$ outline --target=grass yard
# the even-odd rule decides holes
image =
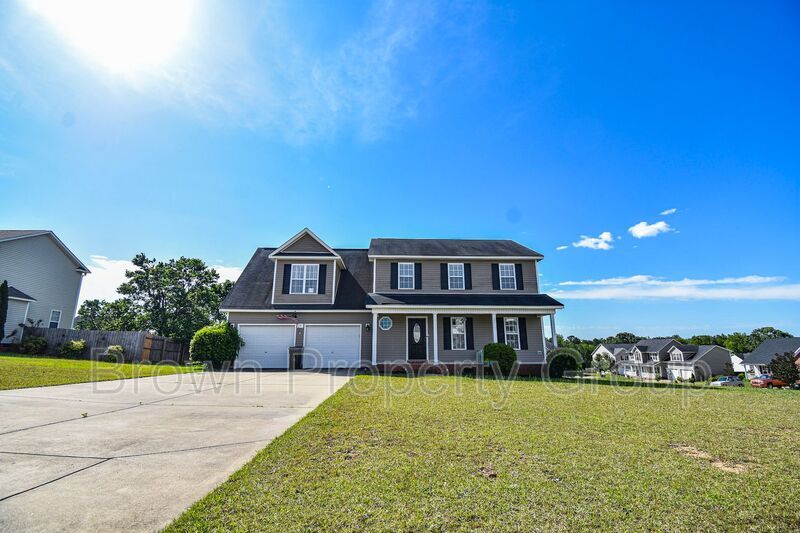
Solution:
[[[503,382],[484,382],[485,394],[478,391],[478,381],[464,380],[460,395],[452,377],[416,378],[360,376],[277,439],[220,487],[195,504],[169,527],[170,531],[240,530],[499,530],[652,529],[685,530],[800,529],[800,393],[791,391],[725,390],[678,388],[614,387],[602,384],[586,385],[580,393],[573,384],[547,384],[540,381],[514,381],[506,404],[495,410]],[[439,386],[447,389],[437,396],[424,393]],[[408,387],[406,394],[389,393]]]
[[[93,361],[21,356],[14,354],[0,354],[0,390],[15,389],[29,387],[60,385],[64,384],[111,380],[190,372],[197,371],[192,367],[184,367],[169,365],[118,364]]]

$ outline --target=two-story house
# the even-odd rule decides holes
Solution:
[[[693,379],[698,380],[704,380],[712,376],[724,374],[735,370],[733,365],[732,352],[725,348],[715,345],[692,345],[679,343],[673,346],[668,350],[669,360],[665,362],[664,367],[667,379],[674,381],[678,379],[687,380]]]
[[[60,328],[72,328],[76,314],[82,279],[90,271],[64,244],[51,230],[0,230],[0,282],[7,280],[9,285],[9,303],[4,335],[0,342],[7,343],[19,342],[23,330],[18,325],[29,320],[40,322],[42,327]]]
[[[610,358],[614,366],[615,371],[620,375],[624,375],[632,369],[627,367],[625,364],[629,359],[631,351],[634,345],[633,343],[599,343],[591,355],[593,362],[599,355],[604,355]]]
[[[258,248],[220,309],[237,325],[245,343],[235,364],[242,368],[288,368],[288,347],[304,347],[303,367],[384,367],[399,363],[438,364],[477,363],[481,349],[490,342],[503,342],[515,348],[523,372],[536,373],[546,361],[545,318],[549,318],[551,338],[556,339],[554,315],[564,305],[539,291],[538,264],[544,256],[511,240],[399,239],[372,239],[369,249],[333,249],[306,228],[277,248]]]
[[[616,365],[622,369],[620,374],[630,377],[638,377],[646,379],[658,379],[666,377],[663,363],[669,360],[669,349],[678,344],[676,340],[669,338],[641,339],[629,349],[621,351]]]

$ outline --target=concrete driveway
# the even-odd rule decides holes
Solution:
[[[248,461],[253,455],[348,381],[347,376],[299,372],[289,373],[201,373],[6,391],[0,391],[0,531],[110,530],[149,531],[160,529]]]

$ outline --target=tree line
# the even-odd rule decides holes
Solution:
[[[166,261],[157,261],[140,252],[132,260],[135,269],[124,272],[127,280],[116,289],[121,298],[111,301],[95,299],[85,301],[79,309],[75,324],[75,329],[84,330],[139,331],[154,330],[160,335],[170,337],[180,342],[189,342],[196,331],[203,327],[226,318],[219,310],[220,304],[234,285],[231,281],[219,281],[219,274],[199,259],[183,257]]]
[[[679,335],[669,335],[661,338],[672,338],[684,344],[699,345],[718,345],[726,348],[740,356],[751,352],[764,341],[768,339],[790,337],[794,336],[789,333],[773,327],[760,327],[749,333],[737,332],[729,334],[697,335],[689,337],[683,337]],[[557,335],[559,347],[572,348],[580,353],[586,366],[591,365],[591,355],[597,345],[602,343],[611,344],[634,344],[649,337],[639,336],[629,332],[621,332],[605,338],[584,339],[574,336],[565,337]]]

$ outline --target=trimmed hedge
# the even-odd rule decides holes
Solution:
[[[546,369],[547,371],[547,377],[559,379],[563,377],[565,373],[579,370],[583,368],[583,359],[581,355],[577,350],[570,348],[558,348],[548,353]]]
[[[503,343],[491,343],[486,345],[483,350],[485,362],[497,361],[501,370],[504,375],[508,375],[517,359],[516,351],[508,345]]]
[[[232,362],[236,357],[239,350],[244,344],[237,329],[228,322],[222,322],[202,328],[195,333],[190,344],[190,359],[194,362],[204,362],[209,363],[215,368],[219,368],[228,362]]]
[[[120,363],[124,362],[124,347],[119,345],[111,345],[106,349],[106,353],[105,358],[106,362],[115,363]]]
[[[25,337],[22,342],[18,346],[19,353],[31,355],[38,355],[43,354],[47,351],[48,344],[44,337],[31,335]]]
[[[59,352],[61,356],[66,357],[76,357],[80,356],[84,354],[87,348],[87,342],[82,339],[78,340],[65,341],[59,348]]]

